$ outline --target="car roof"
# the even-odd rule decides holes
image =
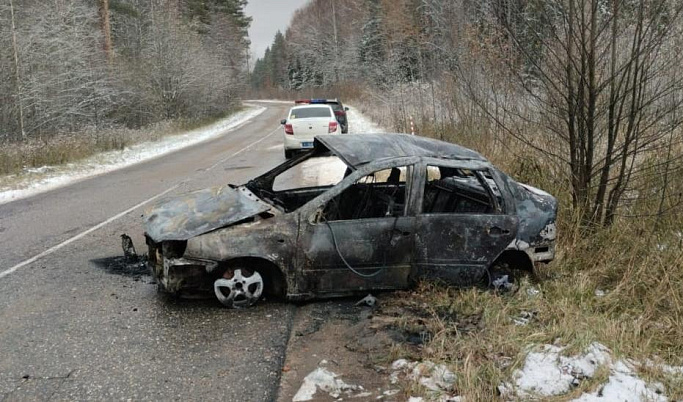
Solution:
[[[298,106],[294,106],[290,109],[310,108],[330,108],[332,107],[328,104],[302,104]]]
[[[346,134],[344,135],[320,135],[315,137],[315,149],[325,148],[332,152],[350,166],[354,168],[369,162],[381,159],[416,156],[458,160],[470,160],[488,162],[484,157],[475,151],[456,144],[414,135],[404,134]]]

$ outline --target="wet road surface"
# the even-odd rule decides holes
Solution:
[[[139,253],[145,252],[141,215],[147,204],[108,222],[113,217],[165,191],[171,195],[229,182],[239,184],[284,161],[278,120],[286,113],[286,105],[270,104],[265,112],[246,124],[217,138],[156,159],[35,196],[0,206],[0,273],[107,221],[107,223],[35,261],[27,264],[0,279],[0,400],[202,400],[257,401],[274,399],[294,309],[293,305],[268,301],[248,310],[226,310],[213,301],[172,300],[157,294],[156,287],[144,268],[125,264],[121,259],[120,234],[127,233],[132,237]]]

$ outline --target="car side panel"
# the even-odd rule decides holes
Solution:
[[[188,240],[184,258],[199,258],[219,262],[218,267],[223,262],[238,258],[249,257],[261,258],[270,261],[280,268],[286,278],[288,291],[295,291],[295,279],[297,270],[294,264],[295,256],[298,221],[298,214],[286,214],[277,217],[220,229]]]
[[[298,263],[302,268],[299,284],[299,290],[312,295],[336,294],[377,289],[399,289],[407,287],[412,268],[414,217],[386,217],[379,218],[313,223],[303,222],[300,233]]]
[[[418,276],[430,278],[439,278],[453,284],[466,286],[475,283],[485,275],[487,269],[515,237],[518,219],[513,216],[489,214],[425,214],[417,217],[416,230],[416,245],[415,262],[417,266]]]

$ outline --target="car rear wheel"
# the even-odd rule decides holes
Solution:
[[[513,269],[508,262],[501,262],[499,261],[489,268],[485,279],[487,283],[487,287],[499,292],[515,292],[518,288],[517,280],[522,271]]]
[[[253,306],[259,300],[262,295],[264,287],[264,282],[262,277],[258,271],[246,269],[242,267],[228,268],[221,278],[217,279],[214,283],[214,289],[217,299],[225,306],[231,308],[241,308]]]
[[[285,157],[286,159],[290,159],[293,155],[293,150],[289,150],[285,149],[284,154],[285,152]]]

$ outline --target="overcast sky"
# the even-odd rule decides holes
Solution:
[[[248,0],[247,6],[245,10],[247,14],[251,16],[253,20],[249,29],[249,34],[251,41],[251,51],[254,58],[258,58],[262,57],[267,47],[271,45],[275,34],[279,30],[284,33],[295,10],[306,4],[308,0]]]

